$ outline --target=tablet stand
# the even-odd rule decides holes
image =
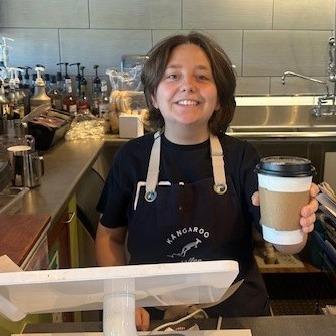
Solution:
[[[122,266],[38,271],[0,273],[0,313],[9,319],[16,321],[24,318],[26,314],[90,310],[103,309],[103,322],[104,336],[133,336],[137,334],[135,324],[135,302],[138,307],[161,306],[208,303],[215,303],[221,298],[239,273],[238,262],[221,260],[189,263],[178,263]]]

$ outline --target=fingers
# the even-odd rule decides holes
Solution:
[[[316,219],[316,215],[315,214],[318,209],[318,203],[316,199],[314,198],[318,195],[319,189],[317,185],[313,183],[310,190],[310,194],[312,198],[308,205],[304,206],[301,210],[301,213],[300,224],[302,227],[302,231],[306,233],[312,232],[314,229],[314,223]]]
[[[143,308],[136,308],[135,312],[136,326],[137,330],[142,331],[148,331],[150,326],[150,317],[148,311]]]
[[[312,183],[311,186],[310,191],[310,195],[311,199],[309,204],[305,206],[301,209],[301,216],[306,217],[306,218],[310,216],[318,210],[318,203],[316,199],[315,198],[318,194],[320,190],[318,186],[314,183]]]
[[[251,198],[252,202],[253,205],[256,206],[260,206],[260,202],[259,193],[258,191],[255,191],[252,196]]]
[[[319,192],[320,191],[318,186],[314,183],[311,184],[310,193],[311,199],[308,205],[304,206],[301,210],[300,215],[301,213],[300,224],[304,233],[309,233],[313,231],[314,229],[314,223],[316,219],[316,215],[315,214],[318,209],[318,203],[316,199],[315,198]]]
[[[315,198],[319,192],[320,190],[318,186],[319,185],[317,185],[314,183],[311,184],[310,192],[310,196],[313,198]]]
[[[300,223],[303,232],[308,233],[312,232],[314,229],[314,223],[316,219],[316,216],[314,212],[313,214],[308,217],[301,217],[300,219]]]
[[[301,216],[305,217],[309,217],[309,216],[317,211],[318,207],[318,203],[316,199],[311,199],[310,203],[302,208],[301,211]]]

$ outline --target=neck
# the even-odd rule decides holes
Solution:
[[[199,144],[205,141],[209,138],[209,131],[207,127],[203,129],[195,128],[189,126],[183,127],[174,127],[176,128],[169,127],[165,127],[164,133],[166,138],[170,141],[176,144],[187,145]]]

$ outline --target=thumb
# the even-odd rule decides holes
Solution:
[[[251,199],[253,205],[256,206],[260,206],[259,192],[257,191],[255,191],[252,196]]]
[[[135,313],[136,324],[137,330],[144,331],[148,331],[150,326],[150,318],[149,313],[145,309],[141,307],[142,308],[136,308]]]

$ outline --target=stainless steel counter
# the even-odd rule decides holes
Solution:
[[[58,220],[66,206],[80,179],[85,172],[95,161],[104,143],[103,140],[90,140],[85,141],[65,142],[61,142],[44,154],[45,166],[45,174],[41,180],[41,185],[27,192],[23,199],[23,203],[20,214],[37,214],[41,213],[51,215],[51,222]]]
[[[247,129],[236,131],[232,130],[227,132],[228,135],[239,138],[260,138],[264,139],[273,138],[294,138],[292,139],[301,138],[299,139],[308,138],[323,138],[321,139],[330,138],[336,138],[336,131],[298,131],[300,130],[290,131],[279,130],[273,131],[267,131],[265,128],[265,131],[260,130],[258,131],[254,131]]]

